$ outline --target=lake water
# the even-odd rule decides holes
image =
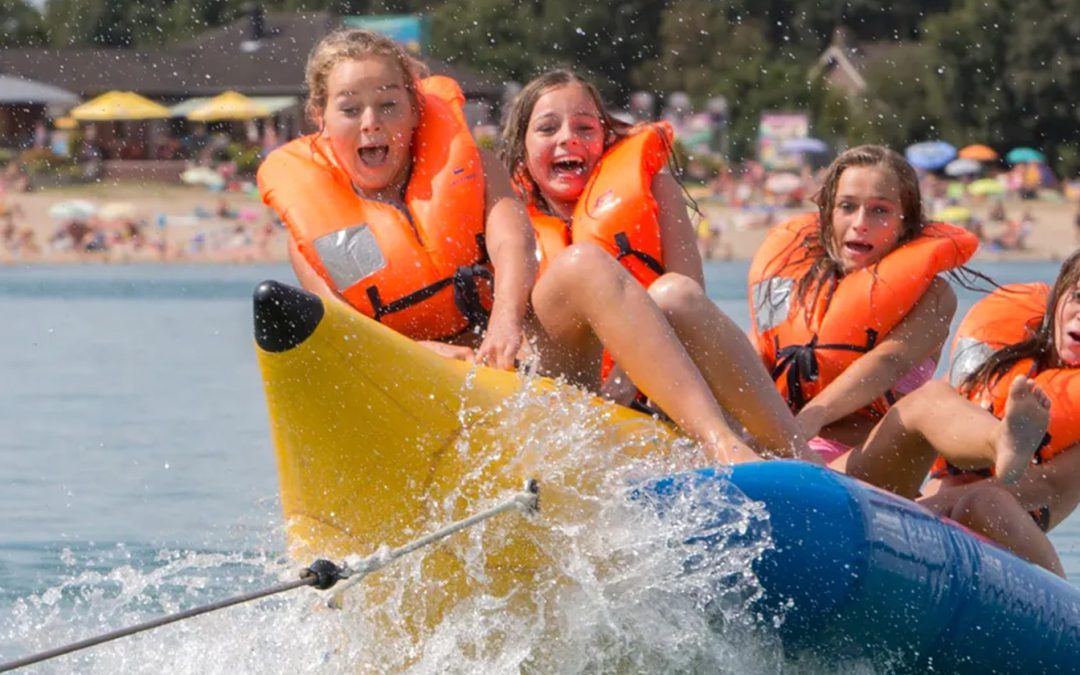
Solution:
[[[155,267],[79,266],[67,267],[0,268],[0,582],[0,662],[31,651],[278,581],[286,566],[274,462],[251,335],[250,291],[264,278],[293,280],[288,266],[218,267]],[[223,639],[246,640],[244,629],[227,620],[209,620],[201,633],[152,638],[46,667],[43,672],[204,671],[208,663],[281,672],[319,669],[319,656],[259,661]],[[709,294],[743,326],[747,326],[745,263],[712,263],[706,268]],[[995,263],[976,266],[1001,282],[1054,279],[1058,266],[1044,263]],[[1052,534],[1073,583],[1080,581],[1080,518],[1072,518]],[[266,646],[279,648],[293,637],[279,627],[261,636]],[[255,624],[273,621],[273,613],[262,611],[240,615]],[[286,625],[301,632],[306,610],[296,610]],[[961,290],[961,315],[976,296]]]

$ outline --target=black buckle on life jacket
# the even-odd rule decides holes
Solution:
[[[427,300],[449,286],[453,285],[453,296],[456,307],[468,321],[469,325],[465,330],[486,326],[489,313],[482,303],[477,279],[485,279],[490,283],[494,281],[491,270],[486,266],[489,260],[483,233],[476,235],[480,256],[475,264],[458,267],[452,276],[437,281],[384,305],[377,287],[373,285],[365,290],[373,309],[373,317],[377,322],[387,315],[404,310]]]
[[[860,353],[869,352],[875,345],[879,335],[876,330],[867,328],[866,345],[844,344],[820,344],[818,335],[814,335],[807,344],[779,347],[779,337],[775,338],[777,362],[771,373],[773,380],[778,381],[786,372],[786,380],[790,402],[794,410],[799,411],[807,402],[802,387],[802,382],[817,382],[820,373],[817,352],[825,350],[850,351]]]
[[[454,302],[458,309],[468,321],[471,327],[485,327],[489,317],[489,312],[482,302],[477,279],[481,278],[493,283],[493,275],[487,267],[478,264],[476,265],[459,267],[451,279],[453,286]]]
[[[653,257],[646,253],[632,248],[628,236],[625,232],[621,232],[614,235],[614,240],[618,249],[616,259],[620,261],[625,257],[630,256],[636,258],[652,271],[658,275],[663,275],[665,271],[662,264]]]

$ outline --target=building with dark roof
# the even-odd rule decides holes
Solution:
[[[262,14],[258,11],[226,25],[209,30],[186,42],[163,49],[150,50],[107,48],[32,48],[0,49],[0,73],[49,84],[89,98],[111,90],[130,90],[168,104],[199,96],[212,96],[231,89],[249,96],[294,96],[300,101],[305,94],[304,68],[308,54],[318,39],[341,24],[341,17],[330,12]],[[486,122],[501,97],[504,83],[487,80],[464,68],[425,57],[425,62],[434,74],[448,75],[458,81],[470,102],[469,113],[472,123]],[[9,134],[0,128],[0,146]]]
[[[821,54],[810,72],[810,80],[821,76],[829,86],[850,96],[861,95],[868,87],[865,78],[868,67],[872,64],[889,61],[901,57],[909,43],[891,42],[856,42],[847,28],[839,25],[834,32],[831,42]]]

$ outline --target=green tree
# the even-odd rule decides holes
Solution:
[[[27,47],[46,44],[47,36],[44,28],[42,15],[32,6],[24,0],[0,0],[0,43],[0,47]]]
[[[944,106],[943,135],[954,142],[978,141],[1000,144],[1010,124],[1015,104],[1011,90],[1007,83],[1006,66],[1007,33],[1011,24],[1011,0],[969,0],[952,12],[928,19],[923,41],[934,50],[938,64],[932,86],[938,91]]]
[[[181,40],[188,40],[207,30],[227,23],[241,16],[252,9],[242,0],[164,0],[165,8],[168,18],[168,30],[163,36],[161,42],[165,44]],[[271,3],[267,3],[267,9],[271,9]]]
[[[879,133],[880,127],[872,122],[872,102],[864,96],[850,97],[844,92],[832,87],[821,77],[810,83],[808,96],[809,100],[808,105],[814,135],[828,142],[833,147],[839,149],[855,143],[867,143],[884,142]]]
[[[1080,91],[1080,8],[1074,0],[1024,0],[1013,4],[1014,20],[1005,46],[1007,80],[1015,107],[1011,141],[1017,144],[1041,145],[1053,155],[1061,144],[1076,146],[1076,131],[1080,123],[1080,113],[1075,102]]]
[[[96,46],[115,47],[132,47],[134,43],[134,29],[130,14],[133,6],[112,2],[105,2],[97,16],[91,40]]]
[[[530,5],[502,0],[464,0],[460,2],[447,2],[433,9],[431,30],[432,34],[431,50],[433,55],[448,62],[468,65],[486,77],[496,80],[511,79],[522,80],[532,71],[535,60],[536,28]]]
[[[833,25],[843,24],[851,28],[860,40],[875,41],[910,41],[919,37],[923,24],[927,17],[949,11],[957,3],[953,0],[892,0],[886,3],[879,0],[845,0],[844,2],[822,3],[828,8],[831,4]],[[801,5],[820,4],[812,1],[795,3]]]
[[[867,85],[862,104],[865,125],[861,131],[867,136],[860,141],[882,143],[895,148],[902,148],[913,142],[943,138],[942,120],[945,116],[943,96],[939,81],[937,52],[932,47],[916,43],[897,44],[897,45],[880,57],[868,63],[864,75]]]
[[[50,45],[56,47],[89,46],[98,20],[103,12],[104,0],[48,0],[45,6],[45,24]]]
[[[948,137],[958,143],[985,142],[1005,148],[1020,145],[1036,146],[1048,152],[1061,171],[1075,171],[1076,153],[1075,131],[1080,120],[1075,101],[1080,85],[1080,14],[1072,0],[965,0],[950,13],[932,18],[926,23],[925,40],[936,51],[939,64],[937,85],[943,106],[942,125]]]
[[[804,110],[809,102],[806,62],[782,54],[768,42],[766,29],[760,20],[748,19],[733,23],[729,20],[723,4],[706,0],[678,0],[665,11],[660,28],[661,54],[635,71],[635,81],[639,86],[661,93],[679,90],[687,92],[698,106],[711,96],[722,95],[728,99],[731,123],[729,133],[733,158],[740,159],[751,154],[757,135],[760,116],[764,110]]]
[[[657,56],[658,28],[663,12],[662,4],[645,0],[625,0],[609,5],[598,3],[582,3],[578,0],[547,0],[533,5],[539,9],[534,13],[537,30],[535,70],[558,64],[569,65],[582,74],[590,76],[608,98],[621,102],[626,100],[632,88],[632,73],[635,65]]]
[[[622,99],[630,92],[632,66],[657,54],[656,30],[662,10],[660,4],[642,0],[623,0],[614,6],[563,0],[464,0],[460,2],[428,3],[432,15],[433,54],[441,59],[470,66],[492,79],[525,81],[544,69],[566,65],[586,76],[592,75],[603,92],[611,97]]]

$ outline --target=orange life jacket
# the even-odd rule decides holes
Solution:
[[[753,339],[779,391],[797,412],[863,354],[868,352],[903,319],[927,291],[938,273],[963,265],[977,249],[977,237],[960,228],[942,223],[928,223],[917,237],[899,247],[873,265],[843,276],[831,291],[809,292],[804,303],[798,303],[795,295],[798,283],[814,262],[809,246],[816,246],[820,228],[818,213],[800,215],[774,227],[753,259],[749,274],[750,308]],[[882,414],[897,398],[891,390],[862,412],[873,417]]]
[[[973,305],[958,327],[952,346],[949,371],[950,383],[957,388],[994,353],[1001,348],[1024,341],[1035,334],[1048,311],[1049,286],[1039,283],[1008,285],[995,291]],[[989,387],[977,387],[965,393],[970,400],[989,409],[996,416],[1002,416],[1010,384],[1017,375],[1031,377],[1051,400],[1050,419],[1047,437],[1032,459],[1035,464],[1046,462],[1080,441],[1080,368],[1049,368],[1036,373],[1034,359],[1019,360]],[[951,473],[965,473],[950,467],[944,459],[939,457],[931,472],[936,478]],[[975,472],[990,475],[989,470]]]
[[[299,138],[272,152],[258,170],[258,185],[263,199],[285,222],[301,253],[323,279],[355,308],[414,339],[443,339],[485,324],[492,297],[491,272],[484,243],[485,221],[485,192],[482,159],[463,115],[464,96],[456,83],[446,77],[431,77],[421,82],[422,112],[412,142],[413,152],[411,173],[404,197],[405,208],[359,197],[327,140],[316,134]]]
[[[545,213],[530,200],[529,211],[538,242],[541,274],[556,256],[571,243],[593,242],[619,260],[645,288],[664,273],[658,205],[652,193],[652,183],[655,176],[666,164],[671,152],[672,128],[667,122],[648,125],[610,147],[599,161],[575,207],[570,227],[562,218]]]

